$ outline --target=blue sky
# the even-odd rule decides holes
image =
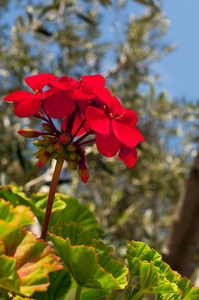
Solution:
[[[168,94],[173,98],[179,98],[184,97],[188,100],[195,101],[199,98],[199,16],[198,18],[199,10],[199,0],[163,0],[163,11],[170,21],[170,24],[168,32],[165,37],[165,40],[172,43],[173,41],[176,45],[176,51],[164,58],[157,64],[155,65],[155,69],[162,75],[162,79],[160,83],[160,88],[164,88],[168,90]]]
[[[167,33],[164,39],[165,42],[174,43],[177,47],[175,51],[165,57],[160,62],[153,64],[153,69],[161,75],[161,79],[157,85],[159,91],[165,89],[168,91],[168,95],[172,98],[180,98],[184,97],[188,100],[195,101],[199,98],[199,60],[198,56],[199,52],[199,16],[198,18],[199,10],[199,0],[162,0],[162,7],[164,13],[170,21],[170,25]],[[107,31],[105,30],[104,36],[111,37],[111,24],[115,24],[118,37],[119,39],[122,34],[122,30],[120,30],[120,25],[130,13],[138,15],[145,9],[145,7],[130,0],[128,0],[126,8],[122,14],[112,13],[111,10],[106,8],[105,19],[103,26],[107,24]],[[13,23],[16,16],[20,13],[20,9],[16,9],[16,7],[11,7],[12,11],[9,15],[10,23]],[[111,66],[111,58],[110,60],[110,68]]]

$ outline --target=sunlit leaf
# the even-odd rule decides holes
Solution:
[[[30,224],[34,222],[34,215],[30,210],[28,207],[20,205],[14,208],[12,204],[1,199],[0,200],[0,238],[8,234],[13,231],[22,226]]]
[[[127,243],[127,249],[128,247],[127,256],[129,265],[129,269],[131,276],[131,278],[135,277],[139,277],[140,281],[137,285],[133,291],[132,295],[136,295],[136,297],[140,297],[148,293],[163,294],[173,294],[180,295],[180,291],[175,282],[176,277],[171,275],[172,269],[168,270],[169,266],[161,261],[161,256],[154,250],[149,248],[145,243],[132,241]]]
[[[108,290],[115,289],[121,289],[125,287],[126,283],[126,275],[128,271],[125,265],[112,259],[110,253],[113,249],[93,238],[78,224],[72,223],[70,224],[62,223],[57,227],[52,227],[49,235],[57,250],[59,255],[78,285],[95,289],[104,289]]]
[[[62,265],[60,264],[59,259],[46,243],[41,240],[37,240],[35,235],[33,233],[29,232],[22,228],[20,228],[3,237],[2,240],[4,248],[4,253],[0,257],[3,261],[0,273],[1,274],[0,281],[2,288],[8,288],[12,291],[19,293],[25,296],[30,296],[36,291],[46,291],[50,283],[48,273],[62,269]]]
[[[106,290],[101,290],[90,289],[83,291],[81,294],[81,300],[92,300],[108,296],[110,293],[110,291]]]
[[[60,222],[68,222],[73,221],[81,224],[88,233],[95,238],[98,238],[100,234],[104,232],[99,226],[97,221],[95,217],[91,211],[85,206],[79,203],[77,199],[62,195],[63,194],[56,194],[54,199],[53,210],[50,221],[50,226],[56,225]],[[44,211],[47,204],[48,194],[44,193],[42,194],[33,194],[32,198],[34,203],[39,209]],[[44,215],[42,216],[37,216],[41,224],[43,223]]]
[[[33,296],[34,296],[35,300],[55,300],[53,299],[59,300],[63,300],[67,294],[71,286],[71,277],[69,273],[66,269],[67,268],[62,268],[64,269],[54,272],[50,273],[50,285],[47,290],[48,291],[42,292],[35,292]]]

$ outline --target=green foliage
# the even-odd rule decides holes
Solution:
[[[33,213],[29,211],[27,207],[17,206],[14,209],[12,204],[1,199],[0,203],[1,207],[0,222],[1,226],[0,230],[1,234],[0,241],[0,261],[1,265],[0,276],[0,287],[1,287],[26,296],[31,296],[36,291],[45,291],[49,285],[49,280],[48,273],[53,272],[62,268],[58,258],[48,245],[46,245],[42,240],[37,240],[34,234],[25,230],[22,226],[29,224],[33,221]]]
[[[78,200],[61,194],[56,194],[54,200],[53,209],[50,222],[50,226],[56,225],[61,222],[68,222],[72,221],[76,222],[80,224],[87,230],[89,234],[95,238],[99,238],[99,234],[102,234],[104,231],[100,228],[96,219],[91,211],[85,206],[79,203]],[[48,193],[41,194],[33,194],[32,199],[35,204],[37,208],[41,209],[44,208],[42,217],[38,216],[41,224],[43,223],[45,208],[47,204]]]
[[[30,224],[34,222],[33,216],[34,217],[33,213],[27,207],[23,206],[18,206],[15,208],[9,203],[1,199],[0,204],[0,238],[1,238],[10,233],[14,231],[22,226]]]
[[[78,202],[78,200],[70,197],[65,196],[61,194],[56,194],[54,200],[51,218],[50,222],[50,226],[58,224],[60,222],[67,222],[72,221],[77,222],[83,226],[87,230],[89,234],[95,238],[99,238],[99,234],[102,234],[104,231],[100,228],[96,219],[91,211],[86,207]],[[33,194],[31,199],[27,198],[25,194],[18,187],[14,185],[8,185],[8,186],[0,188],[0,197],[6,200],[10,200],[14,206],[19,205],[25,205],[31,208],[35,215],[39,219],[41,226],[43,223],[48,197],[48,193],[37,194]]]
[[[124,288],[126,284],[126,280],[125,276],[127,272],[125,265],[114,260],[110,257],[111,248],[99,241],[92,238],[80,225],[73,223],[67,224],[62,222],[59,227],[52,227],[49,234],[51,240],[55,246],[62,260],[72,275],[77,284],[81,286],[96,289],[107,290]]]
[[[34,299],[37,300],[55,300],[53,299],[59,300],[63,300],[67,294],[71,286],[71,277],[69,272],[64,268],[63,269],[55,272],[50,273],[50,283],[51,283],[46,292],[38,292],[34,293]]]
[[[113,259],[111,255],[112,248],[91,236],[89,233],[93,225],[96,231],[96,221],[87,208],[83,209],[76,199],[69,198],[61,194],[56,195],[52,216],[54,214],[54,221],[57,225],[52,227],[48,235],[65,267],[60,264],[59,259],[46,243],[41,240],[36,239],[36,236],[22,227],[31,223],[34,215],[27,206],[22,206],[21,203],[31,206],[38,213],[38,217],[41,218],[46,202],[47,194],[36,194],[30,199],[16,186],[11,185],[0,190],[1,199],[0,204],[0,236],[0,288],[4,289],[0,299],[7,299],[7,294],[9,290],[18,295],[13,299],[25,299],[21,296],[31,297],[35,300],[50,300],[54,299],[63,300],[70,299],[70,293],[76,283],[76,299],[89,300],[105,297],[109,299],[115,299],[115,295],[111,290],[125,290],[123,300],[141,300],[147,294],[156,294],[158,300],[196,300],[199,295],[199,290],[187,278],[183,278],[176,272],[172,271],[168,265],[162,261],[162,257],[158,252],[141,242],[132,241],[127,243],[127,255],[129,271],[129,278],[128,287],[126,277],[128,270],[125,264]],[[82,224],[71,222],[69,216],[76,220],[79,213],[83,215],[79,220]],[[66,222],[56,223],[56,219],[63,220],[65,215]],[[140,280],[135,283],[135,279]],[[8,201],[9,197],[12,203]]]

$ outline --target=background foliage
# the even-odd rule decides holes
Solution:
[[[195,154],[197,136],[196,121],[198,114],[197,106],[182,100],[170,100],[165,90],[160,93],[156,92],[158,76],[152,72],[152,63],[173,50],[170,45],[164,44],[163,39],[168,23],[159,6],[151,1],[137,0],[145,9],[142,15],[136,17],[130,11],[128,18],[121,18],[120,27],[114,26],[114,39],[106,38],[109,34],[104,22],[104,16],[113,11],[117,16],[121,16],[128,1],[93,0],[95,1],[83,0],[19,1],[10,1],[0,1],[0,15],[2,19],[0,26],[0,95],[1,99],[10,92],[25,88],[24,78],[32,74],[48,72],[58,76],[68,75],[78,79],[81,75],[100,73],[106,77],[106,84],[128,109],[133,109],[139,115],[138,129],[142,132],[146,142],[138,146],[138,160],[134,168],[129,169],[116,157],[109,159],[103,158],[95,148],[87,147],[87,159],[90,171],[90,179],[86,185],[81,182],[75,172],[70,172],[65,168],[60,181],[59,191],[76,198],[91,208],[106,232],[103,238],[110,243],[117,246],[117,256],[124,256],[123,246],[126,240],[140,240],[159,250],[166,235],[176,203],[182,191],[192,158]],[[33,146],[22,137],[17,134],[17,130],[27,127],[38,126],[37,120],[24,118],[20,120],[14,115],[12,105],[1,101],[0,106],[0,153],[1,157],[0,170],[0,184],[16,183],[21,186],[25,185],[24,189],[29,195],[40,190],[43,185],[49,186],[51,177],[50,169],[38,169]],[[14,5],[19,13],[16,21],[8,20],[10,11]]]

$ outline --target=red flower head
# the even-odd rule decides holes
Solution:
[[[114,156],[120,149],[122,144],[126,146],[131,148],[137,145],[139,139],[144,140],[141,134],[135,127],[137,120],[137,116],[134,111],[125,109],[116,97],[112,96],[108,89],[104,88],[96,88],[92,91],[97,97],[97,102],[100,103],[100,101],[105,105],[97,107],[88,107],[86,113],[86,117],[88,125],[92,129],[96,132],[96,144],[98,149],[101,154],[105,156],[110,157]]]
[[[81,102],[83,100],[87,100],[91,99],[95,96],[92,92],[92,88],[98,86],[103,87],[105,82],[104,78],[100,75],[90,75],[86,76],[83,76],[81,80],[77,81],[74,78],[65,76],[61,77],[58,81],[51,81],[48,86],[52,87],[57,88],[57,93],[54,94],[46,98],[44,102],[44,108],[50,117],[55,118],[62,118],[67,116],[71,114],[75,109],[75,100],[80,100],[77,102]],[[82,111],[84,111],[88,104],[84,104],[82,105],[79,103]]]
[[[50,81],[58,79],[59,78],[55,76],[47,73],[40,73],[42,74],[30,76],[25,79],[26,83],[32,88],[35,93],[35,94],[30,93],[25,91],[16,91],[12,93],[11,93],[4,98],[5,102],[6,101],[14,102],[13,103],[15,109],[14,112],[17,116],[22,118],[25,117],[29,117],[34,115],[40,109],[41,105],[41,99],[45,97],[50,93],[53,92],[49,90],[45,92],[42,92],[42,88]]]

